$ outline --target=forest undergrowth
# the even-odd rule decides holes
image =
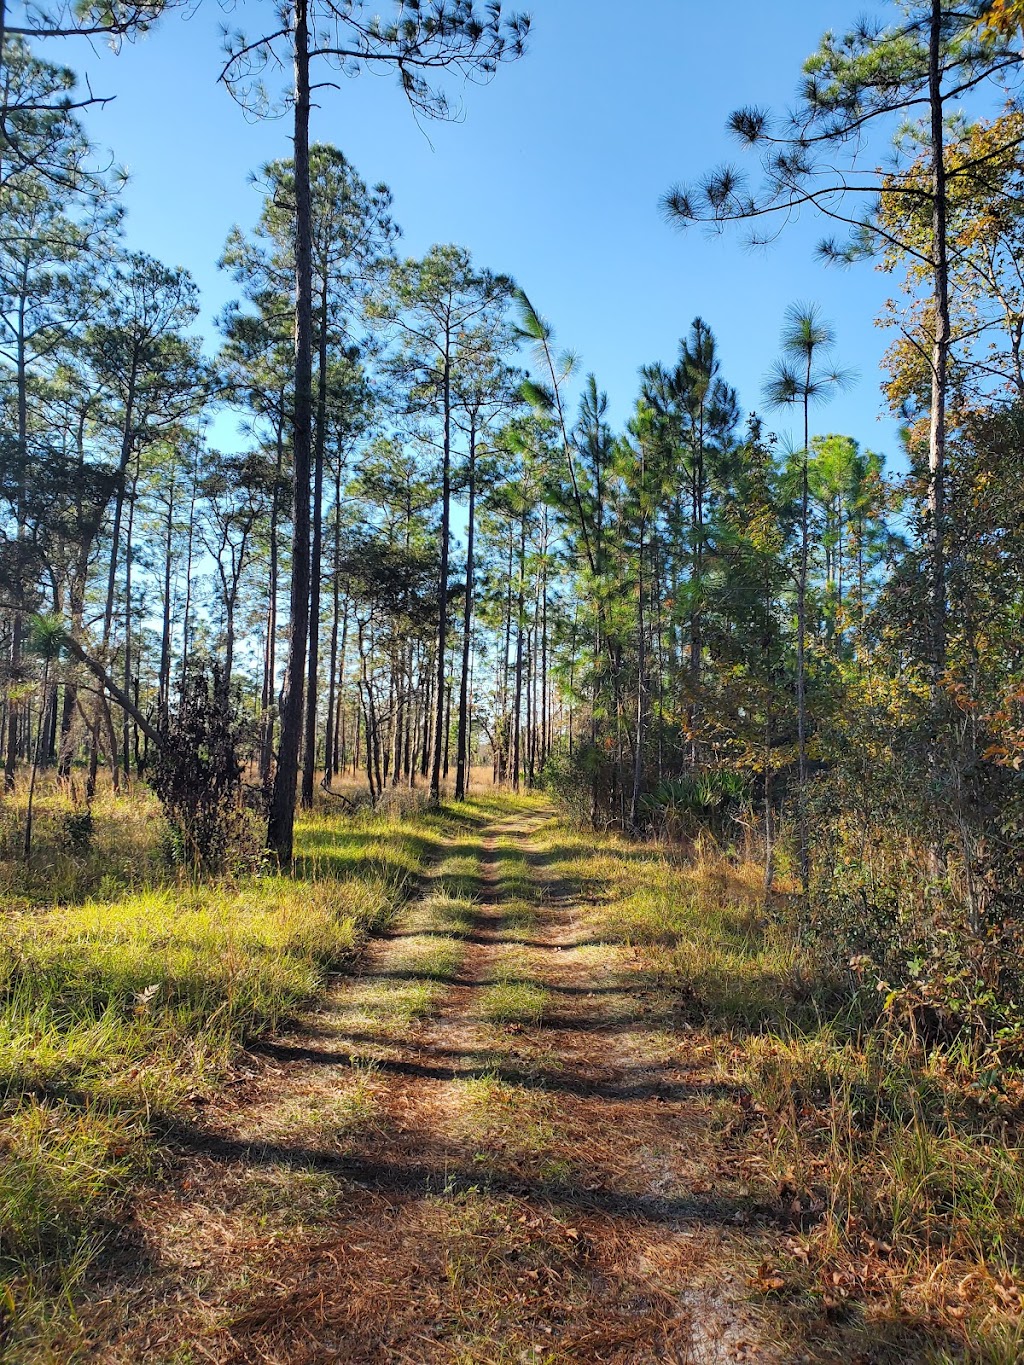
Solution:
[[[1012,1076],[992,1088],[968,1044],[927,1045],[855,970],[840,974],[799,937],[796,887],[785,880],[766,906],[761,865],[708,841],[684,847],[580,830],[549,811],[532,855],[514,835],[494,837],[495,888],[502,906],[500,950],[480,987],[475,1016],[504,1048],[509,1037],[558,1037],[560,998],[539,975],[530,948],[549,891],[536,883],[537,856],[570,892],[591,950],[624,954],[630,997],[644,1018],[643,1046],[685,1067],[711,1095],[706,1141],[743,1179],[738,1223],[759,1230],[764,1259],[745,1278],[745,1295],[788,1360],[891,1359],[1014,1361],[1024,1347],[1020,1262],[1024,1217],[1019,1114]],[[447,891],[424,903],[449,935],[409,943],[420,952],[374,1006],[382,1036],[401,1036],[438,1010],[458,967],[481,888],[474,859],[458,857],[464,831],[522,810],[537,818],[537,799],[487,795],[460,811],[403,802],[387,813],[316,809],[300,822],[295,877],[259,874],[194,884],[168,871],[157,809],[139,793],[97,800],[91,845],[75,854],[65,840],[67,809],[55,790],[40,802],[38,855],[28,872],[17,856],[18,802],[5,807],[0,1042],[3,1115],[0,1173],[0,1292],[9,1361],[48,1357],[19,1354],[48,1320],[64,1321],[124,1247],[133,1207],[168,1160],[173,1121],[245,1086],[242,1050],[318,1006],[334,973],[355,967],[368,936],[386,928],[428,865],[443,856]],[[573,1171],[552,1099],[542,1084],[522,1093],[502,1076],[497,1053],[461,1082],[483,1177],[504,1149],[487,1146],[497,1116],[521,1146],[530,1132],[546,1175],[562,1189]],[[290,1138],[308,1145],[317,1135],[318,1112],[286,1104]]]
[[[601,937],[631,946],[646,977],[675,999],[676,1028],[703,1057],[707,1075],[739,1087],[740,1114],[723,1104],[720,1137],[741,1146],[751,1186],[776,1207],[787,1234],[750,1284],[789,1316],[791,1349],[806,1332],[809,1346],[849,1329],[849,1359],[1014,1362],[1023,1353],[1021,1252],[1024,1247],[1024,1172],[1021,1161],[1021,1079],[1004,1073],[993,1086],[986,1049],[966,1037],[929,1045],[903,1014],[880,1007],[885,986],[851,968],[837,972],[834,957],[800,941],[797,887],[791,881],[765,906],[761,863],[728,855],[711,841],[682,852],[641,846],[615,835],[603,836],[596,850],[590,832],[564,835],[569,869],[595,907]]]
[[[459,817],[411,803],[386,813],[343,814],[341,805],[306,814],[297,833],[295,876],[256,873],[197,882],[177,875],[166,857],[165,832],[156,803],[141,789],[119,797],[107,792],[93,804],[93,833],[77,851],[67,835],[73,807],[56,788],[39,803],[37,855],[28,869],[17,852],[24,794],[4,804],[0,833],[0,1158],[0,1325],[51,1314],[55,1303],[73,1303],[76,1289],[108,1250],[138,1183],[161,1165],[162,1130],[174,1116],[229,1082],[242,1046],[274,1031],[322,998],[330,974],[354,962],[367,936],[387,924]]]

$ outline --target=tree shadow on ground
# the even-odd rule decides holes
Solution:
[[[439,1148],[427,1134],[417,1146],[420,1161],[377,1160],[360,1156],[348,1156],[321,1147],[277,1142],[256,1143],[210,1131],[178,1118],[165,1124],[162,1137],[182,1155],[203,1156],[223,1163],[313,1171],[334,1175],[366,1190],[399,1197],[451,1196],[484,1190],[493,1195],[506,1195],[578,1213],[601,1214],[657,1225],[691,1222],[733,1228],[756,1221],[769,1225],[778,1222],[778,1209],[753,1204],[750,1197],[711,1193],[680,1196],[647,1195],[613,1191],[594,1184],[599,1172],[579,1172],[579,1180],[532,1178],[523,1171],[484,1170],[470,1158],[462,1164],[453,1160],[450,1147]]]
[[[671,1065],[646,1065],[623,1069],[620,1063],[609,1067],[603,1076],[601,1067],[592,1064],[588,1073],[531,1065],[520,1068],[470,1050],[430,1048],[430,1058],[447,1058],[449,1062],[372,1057],[347,1051],[271,1042],[254,1043],[249,1050],[256,1056],[279,1062],[299,1062],[315,1066],[357,1068],[371,1063],[382,1075],[443,1082],[489,1078],[527,1089],[614,1101],[643,1101],[652,1099],[678,1102],[699,1098],[736,1098],[741,1087],[726,1082],[710,1081],[698,1083],[678,1080]],[[388,1039],[348,1034],[349,1041],[364,1041],[379,1046],[388,1046]]]
[[[607,939],[592,937],[557,944],[517,937],[513,938],[476,933],[454,934],[450,931],[439,929],[425,929],[393,932],[388,931],[382,937],[388,941],[421,938],[445,938],[458,937],[460,942],[481,946],[513,946],[539,951],[565,953],[574,949],[589,947],[605,947],[608,943]]]
[[[357,978],[362,981],[430,982],[457,988],[478,991],[485,990],[494,983],[487,979],[472,979],[441,972],[397,969],[393,971],[373,971],[362,973]],[[564,985],[544,981],[541,989],[554,994],[585,998],[607,996],[623,996],[629,993],[628,988],[620,986],[578,986]],[[488,947],[495,941],[488,939],[474,939],[454,933],[450,936],[462,942],[476,942]]]

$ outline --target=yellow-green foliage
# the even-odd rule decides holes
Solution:
[[[275,1028],[322,993],[328,972],[350,960],[366,935],[392,915],[443,834],[458,826],[444,811],[346,817],[316,812],[298,826],[296,874],[202,884],[174,880],[158,856],[159,832],[147,800],[120,802],[109,796],[98,805],[94,846],[79,859],[41,838],[39,866],[27,873],[10,858],[0,864],[0,878],[20,891],[0,925],[0,1303],[8,1280],[17,1307],[43,1272],[67,1286],[88,1266],[123,1193],[151,1158],[153,1130],[192,1096],[217,1084],[238,1045]],[[103,874],[97,861],[102,850],[119,852],[111,871]],[[47,907],[47,902],[84,885],[89,893]]]
[[[27,866],[21,855],[27,800],[26,780],[22,777],[15,792],[0,802],[0,903],[7,907],[78,903],[91,896],[110,897],[167,881],[168,868],[163,855],[166,830],[158,804],[146,786],[135,786],[129,797],[120,797],[103,788],[90,807],[95,831],[87,846],[76,848],[70,833],[71,824],[85,814],[84,807],[67,792],[54,785],[43,787],[36,796],[32,861]]]
[[[593,837],[561,832],[557,835],[570,860],[566,865],[596,907],[598,928],[605,939],[642,948],[659,975],[684,995],[695,1018],[751,1028],[788,1026],[801,1019],[810,1007],[803,954],[788,927],[764,912],[760,868],[752,864],[735,864],[718,855],[683,861],[656,848],[642,848],[614,836],[603,836],[595,849]]]

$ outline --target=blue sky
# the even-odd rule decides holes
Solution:
[[[817,264],[812,251],[822,225],[808,216],[767,251],[749,253],[737,231],[714,237],[672,230],[659,215],[659,198],[672,183],[698,174],[724,158],[744,159],[723,130],[730,109],[746,102],[783,106],[793,94],[801,63],[827,27],[841,28],[864,11],[863,0],[789,0],[784,6],[736,0],[729,6],[686,0],[648,0],[625,9],[618,0],[534,0],[529,54],[486,86],[465,89],[463,121],[418,127],[391,78],[366,75],[320,95],[313,136],[340,145],[367,181],[390,184],[407,254],[421,254],[432,242],[455,241],[470,248],[479,264],[512,274],[610,395],[614,419],[624,421],[636,394],[638,366],[657,359],[669,361],[696,314],[708,321],[719,339],[725,377],[737,387],[744,410],[760,406],[760,384],[775,354],[785,307],[794,300],[817,302],[838,328],[840,361],[859,371],[859,382],[816,416],[817,431],[843,430],[892,456],[897,448],[895,423],[882,416],[878,366],[888,338],[873,322],[893,283],[865,264],[844,272]],[[190,18],[172,13],[149,36],[116,56],[83,43],[47,44],[46,54],[88,73],[95,92],[117,98],[88,116],[90,130],[130,171],[127,232],[130,244],[191,271],[203,292],[205,330],[233,290],[215,262],[232,223],[251,224],[260,206],[248,174],[265,160],[290,154],[288,119],[253,122],[218,84],[221,25],[255,30],[272,6],[255,0],[229,6],[202,0]],[[779,413],[769,425],[785,431],[788,417]]]

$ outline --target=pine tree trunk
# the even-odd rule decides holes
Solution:
[[[811,377],[811,360],[808,356],[804,404],[804,445],[801,464],[800,537],[800,556],[798,578],[797,695],[798,751],[798,853],[802,897],[806,901],[809,890],[809,838],[807,812],[807,728],[806,683],[807,597],[809,548],[809,416],[808,399]]]
[[[295,99],[294,122],[295,232],[295,311],[293,461],[293,544],[287,662],[282,696],[279,751],[268,824],[268,846],[283,866],[292,863],[297,778],[304,717],[304,679],[309,621],[310,565],[310,473],[312,446],[312,302],[311,196],[308,134],[310,114],[308,0],[294,0],[294,32]]]
[[[946,172],[944,157],[944,107],[942,89],[941,55],[944,6],[941,0],[932,0],[929,42],[929,92],[933,191],[932,218],[934,272],[934,332],[932,348],[929,444],[928,532],[930,571],[930,666],[933,694],[937,695],[946,660],[945,478],[946,458],[946,402],[950,337]]]
[[[280,483],[284,456],[283,413],[279,413],[276,428],[276,458],[269,531],[269,572],[263,681],[261,701],[262,709],[262,724],[259,769],[261,783],[265,788],[269,783],[273,760],[274,737],[275,733],[278,608],[280,492]]]
[[[420,759],[420,776],[426,780],[429,774],[431,756],[433,751],[431,722],[433,713],[434,699],[434,690],[436,683],[432,659],[430,665],[426,670],[426,687],[423,705],[423,741]]]
[[[450,681],[446,681],[446,695],[444,741],[443,772],[446,781],[449,773],[450,741],[452,725],[452,697],[453,689]]]
[[[513,729],[512,746],[512,788],[518,792],[521,784],[522,750],[521,717],[523,690],[524,646],[523,635],[525,600],[525,570],[526,514],[524,509],[521,526],[519,557],[519,583],[517,605],[517,626],[512,725]]]
[[[637,593],[637,698],[636,725],[629,821],[630,829],[635,832],[640,828],[640,804],[643,786],[645,734],[647,699],[647,661],[646,657],[644,579],[645,531],[644,517],[641,513],[638,564]],[[641,493],[643,496],[643,465],[641,461]]]
[[[310,598],[305,733],[301,795],[302,806],[307,809],[312,806],[317,750],[317,719],[322,543],[322,508],[327,419],[328,365],[328,283],[326,270],[321,284],[319,328],[318,384],[314,462],[313,515],[310,579]]]
[[[190,657],[190,638],[189,631],[192,603],[192,575],[195,535],[194,531],[198,478],[198,464],[193,466],[188,523],[185,576],[185,598],[183,610],[182,639],[182,650],[179,677],[184,680]]]
[[[541,630],[541,692],[542,702],[541,725],[541,762],[542,768],[547,762],[551,745],[548,673],[548,562],[547,558],[548,542],[548,513],[545,507],[543,540],[544,554],[542,565],[542,607]]]
[[[17,541],[20,547],[26,532],[24,512],[28,455],[27,436],[28,414],[28,386],[26,344],[25,296],[23,292],[18,304],[16,378],[18,471]],[[12,690],[7,703],[7,738],[5,759],[4,786],[6,791],[14,790],[18,759],[21,707]],[[9,675],[15,689],[20,681],[24,638],[23,603],[23,586],[19,576],[16,596],[17,605],[13,615],[9,664]]]
[[[476,425],[474,417],[470,422],[468,478],[468,514],[466,580],[459,700],[457,746],[457,764],[454,799],[461,802],[466,796],[471,739],[469,713],[469,687],[475,564],[474,558],[476,482],[475,477],[476,442]]]
[[[160,657],[158,676],[158,712],[162,720],[166,718],[169,708],[170,677],[171,671],[171,642],[173,567],[173,539],[174,509],[176,486],[173,473],[167,493],[167,514],[164,527],[163,564],[162,586],[163,590],[163,607],[162,611]]]
[[[447,627],[448,621],[448,577],[449,557],[451,454],[451,376],[450,343],[446,336],[442,394],[443,406],[442,511],[439,580],[438,640],[436,712],[433,759],[431,774],[430,795],[432,802],[440,799],[441,774],[444,746],[444,739]]]
[[[123,674],[123,692],[130,697],[132,690],[132,664],[133,642],[132,619],[132,574],[134,565],[133,538],[139,464],[137,455],[135,468],[128,500],[128,515],[126,528],[124,621],[125,626]],[[125,779],[130,778],[131,766],[130,716],[124,711],[122,723],[122,758]]]
[[[330,647],[328,673],[328,692],[324,755],[324,787],[329,791],[336,768],[335,741],[336,732],[335,709],[335,699],[337,683],[336,674],[338,658],[338,647],[340,604],[340,586],[338,568],[340,553],[340,506],[341,460],[339,456],[335,480],[335,515],[332,582],[332,605]]]

